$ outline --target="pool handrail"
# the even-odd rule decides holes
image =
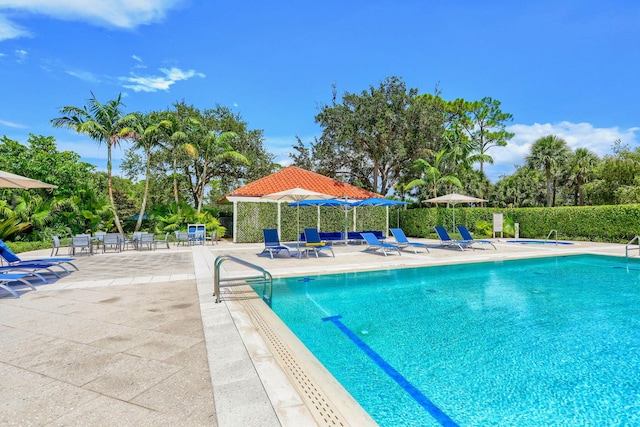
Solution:
[[[546,243],[549,239],[551,236],[551,235],[555,233],[555,244],[558,245],[558,231],[556,230],[551,230],[547,236],[544,241]]]
[[[639,254],[640,252],[640,236],[638,235],[637,235],[630,241],[629,241],[625,247],[625,254],[627,259],[629,255],[629,253],[628,255],[630,247],[634,244],[634,241],[637,241],[638,248],[630,248],[635,250],[635,249],[639,250]]]
[[[214,266],[214,295],[217,303],[221,303],[220,287],[224,287],[261,284],[263,285],[262,296],[263,300],[270,306],[272,297],[272,275],[263,268],[236,257],[229,255],[220,255],[215,259]],[[234,278],[221,279],[220,274],[220,267],[224,261],[231,261],[242,265],[256,271],[261,274],[253,276],[233,277]],[[267,289],[268,284],[268,296],[266,295]]]

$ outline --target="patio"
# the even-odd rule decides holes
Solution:
[[[227,253],[261,266],[277,276],[404,267],[574,253],[598,253],[624,256],[624,245],[585,243],[559,247],[515,245],[497,241],[498,250],[458,251],[432,248],[431,254],[403,251],[402,256],[364,253],[361,246],[334,246],[336,257],[305,258],[256,256],[264,245],[222,242],[216,246],[174,247],[164,251],[113,253],[77,259],[80,270],[49,284],[37,285],[38,291],[23,291],[20,300],[3,293],[0,299],[0,371],[5,385],[0,392],[2,407],[0,422],[4,425],[218,425],[222,426],[372,425],[369,418],[260,300],[241,288],[224,289],[222,304],[214,304],[211,266],[216,255]],[[244,275],[242,268],[225,264],[224,275]],[[49,255],[49,250],[21,254],[25,258]],[[436,247],[438,242],[419,239]]]

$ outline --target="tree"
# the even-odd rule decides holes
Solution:
[[[557,174],[558,169],[565,161],[570,151],[565,141],[554,135],[547,135],[536,140],[533,145],[529,154],[526,159],[529,164],[535,168],[541,167],[545,170],[546,186],[546,203],[548,207],[554,206],[555,185],[554,184]]]
[[[313,150],[315,160],[322,156],[323,172],[334,177],[341,175],[349,182],[385,195],[398,180],[407,163],[406,146],[408,142],[407,111],[411,101],[417,93],[416,89],[407,90],[403,81],[396,77],[389,77],[376,88],[372,86],[359,94],[344,93],[341,104],[336,103],[335,96],[332,104],[323,106],[315,119],[323,129],[322,135]]]
[[[91,97],[86,105],[81,108],[72,106],[61,107],[60,112],[63,116],[50,120],[54,127],[67,128],[88,136],[100,145],[104,143],[107,148],[107,183],[109,198],[113,211],[115,225],[119,233],[124,233],[118,214],[118,210],[114,198],[112,182],[112,149],[118,146],[122,137],[119,132],[124,128],[121,94],[114,100],[110,100],[103,104],[96,99],[95,95],[91,91]]]
[[[419,186],[424,186],[428,188],[430,195],[434,198],[438,196],[438,188],[443,185],[461,188],[462,184],[458,178],[458,177],[452,174],[444,174],[441,168],[449,153],[445,149],[436,154],[433,163],[428,162],[426,159],[417,159],[414,164],[414,167],[420,172],[421,177],[410,182],[405,186],[405,190],[410,190]]]
[[[135,228],[136,232],[140,230],[144,216],[149,192],[149,185],[151,170],[151,160],[153,151],[162,144],[167,129],[171,129],[172,123],[168,120],[162,120],[158,114],[152,114],[144,115],[136,113],[129,116],[128,122],[129,126],[123,128],[120,132],[120,134],[134,141],[134,149],[142,149],[145,154],[145,180],[143,197]]]
[[[583,185],[589,181],[595,170],[595,169],[600,162],[600,158],[596,154],[585,148],[577,148],[574,153],[570,156],[568,163],[569,179],[573,182],[574,194],[574,203],[580,206],[584,206],[584,198]]]
[[[512,138],[514,134],[506,131],[506,123],[513,120],[512,114],[503,113],[500,108],[500,102],[489,97],[484,97],[480,101],[468,102],[462,102],[464,113],[464,119],[459,121],[460,124],[468,135],[474,148],[481,156],[479,159],[480,171],[483,172],[483,168],[484,162],[493,163],[493,159],[487,154],[488,150],[494,147],[503,147],[507,145],[507,141]]]

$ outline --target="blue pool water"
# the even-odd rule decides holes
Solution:
[[[289,327],[381,426],[428,426],[449,425],[472,426],[521,426],[640,425],[640,262],[636,259],[582,255],[576,256],[327,275],[275,280],[272,308]]]

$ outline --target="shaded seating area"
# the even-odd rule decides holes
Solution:
[[[417,252],[417,248],[425,249],[428,254],[429,250],[427,244],[418,242],[409,241],[405,234],[403,230],[399,228],[390,228],[391,233],[396,241],[396,246],[402,249],[407,248],[412,248],[415,254]]]
[[[462,225],[458,225],[457,228],[463,240],[472,242],[472,244],[479,244],[485,246],[490,245],[494,250],[498,250],[495,246],[490,240],[482,239],[474,239],[467,227]]]
[[[273,258],[273,254],[277,254],[282,251],[286,251],[289,257],[291,256],[290,253],[289,248],[281,244],[280,241],[277,230],[275,229],[263,229],[264,242],[265,246],[263,250],[259,255],[268,252],[272,260]]]
[[[445,247],[457,247],[463,251],[465,248],[469,248],[474,249],[472,246],[473,242],[466,240],[455,240],[450,237],[447,231],[444,227],[440,226],[433,226],[440,240],[440,246]]]
[[[365,233],[361,233],[362,237],[367,245],[364,251],[381,251],[386,257],[388,252],[396,252],[401,256],[400,248],[394,244],[382,242],[372,233],[368,232],[363,232]]]
[[[313,228],[304,228],[305,245],[306,253],[312,251],[315,255],[317,259],[321,251],[325,250],[330,251],[332,256],[335,257],[332,247],[320,238],[320,235],[317,229]]]

